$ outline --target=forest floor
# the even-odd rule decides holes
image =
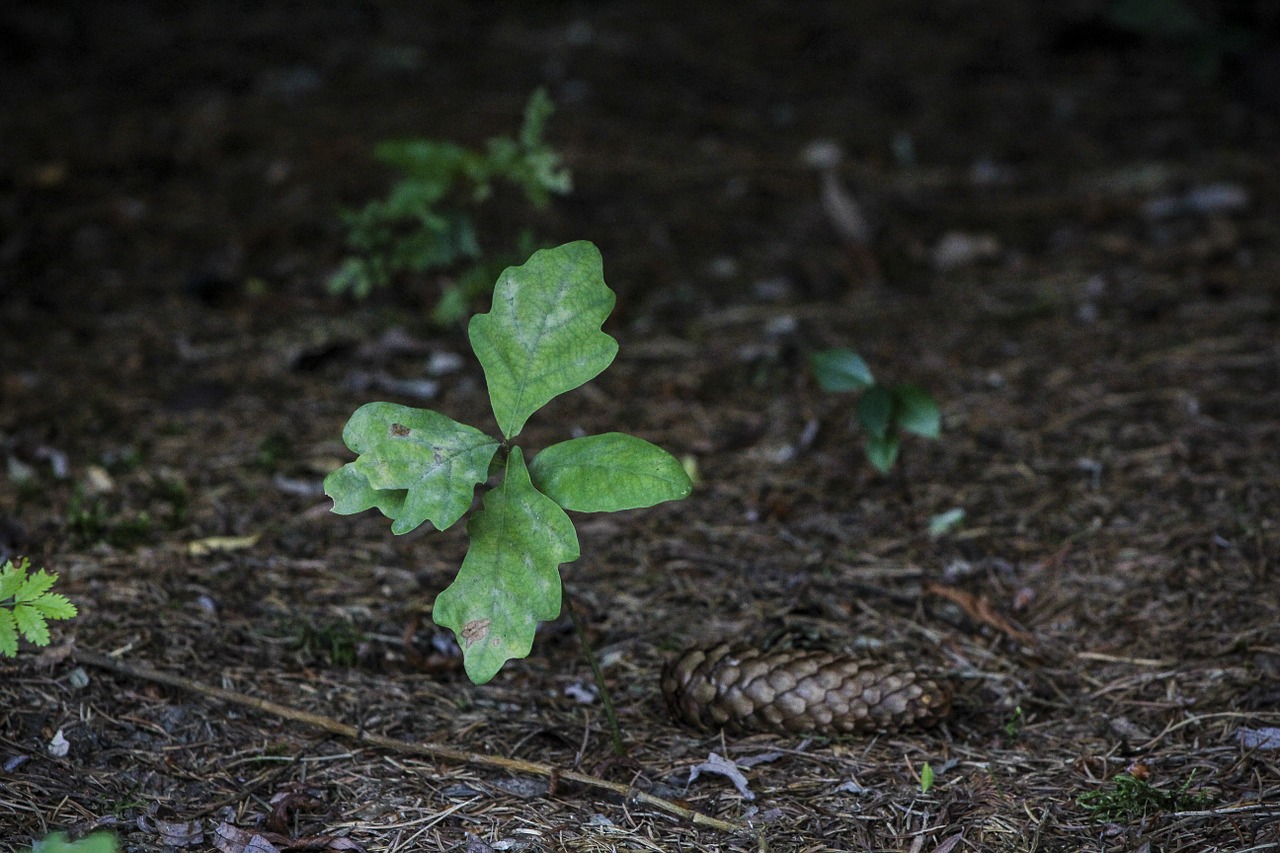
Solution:
[[[52,626],[52,645],[0,663],[0,850],[21,850],[50,831],[112,830],[125,850],[256,849],[406,851],[1280,850],[1280,120],[1235,66],[1201,78],[1186,47],[1128,36],[1100,22],[1106,3],[997,4],[979,19],[961,3],[671,4],[621,0],[588,3],[162,4],[115,2],[53,6],[26,0],[0,14],[0,453],[0,559],[25,555],[52,572],[81,614]],[[319,488],[324,474],[352,458],[339,437],[353,409],[376,398],[438,409],[465,423],[490,424],[482,377],[461,331],[430,324],[436,281],[407,281],[362,303],[327,296],[324,282],[343,256],[341,210],[383,195],[393,178],[370,157],[378,140],[416,135],[471,144],[514,130],[527,96],[544,84],[558,106],[547,133],[574,174],[575,190],[543,212],[505,205],[484,227],[507,238],[529,223],[551,244],[586,238],[598,244],[619,306],[607,328],[622,344],[613,368],[535,416],[523,438],[532,450],[584,431],[628,430],[697,463],[692,497],[645,511],[577,517],[583,557],[562,570],[618,709],[627,754],[617,758],[573,627],[561,619],[486,686],[472,686],[430,608],[466,553],[462,528],[394,537],[377,513],[337,517]],[[686,729],[669,716],[657,688],[662,664],[683,648],[724,638],[805,644],[908,661],[946,673],[957,688],[953,715],[935,730],[860,738],[732,737]],[[941,441],[907,438],[899,468],[882,477],[863,458],[852,396],[819,390],[806,364],[813,350],[853,346],[884,379],[928,388],[944,411]],[[364,735],[527,761],[601,778],[746,829],[710,826],[601,787],[361,740]],[[844,241],[805,150],[823,140],[841,147],[838,185],[862,207],[875,232],[868,248]],[[331,728],[94,664],[95,654],[331,719]],[[747,786],[695,769],[714,752],[738,764]],[[964,523],[931,536],[929,519],[958,507]]]

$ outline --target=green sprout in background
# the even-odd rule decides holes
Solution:
[[[1006,722],[1003,728],[1004,736],[1007,744],[1012,744],[1018,740],[1022,733],[1025,722],[1025,716],[1022,707],[1019,705],[1015,707],[1012,715]]]
[[[935,781],[935,772],[929,763],[925,762],[922,767],[919,781],[921,794],[927,794],[932,787]]]
[[[1115,822],[1139,819],[1163,811],[1199,810],[1213,803],[1213,798],[1207,794],[1187,794],[1194,779],[1194,772],[1181,787],[1173,791],[1166,791],[1155,788],[1147,781],[1123,772],[1113,778],[1111,787],[1081,794],[1077,799],[1077,804],[1097,820]]]
[[[906,432],[934,440],[940,437],[941,417],[938,405],[929,393],[914,385],[898,385],[891,388],[877,383],[866,362],[855,352],[845,347],[816,352],[811,357],[811,366],[820,387],[831,392],[862,391],[857,408],[858,420],[865,434],[865,450],[867,458],[877,470],[885,474],[892,468],[900,453],[901,433]]]
[[[17,654],[19,636],[38,646],[48,646],[50,639],[47,621],[73,618],[78,610],[64,595],[48,591],[58,579],[58,574],[51,574],[42,569],[29,575],[30,562],[22,557],[16,565],[11,561],[6,561],[0,569],[0,657],[13,657]]]
[[[343,441],[359,458],[330,473],[324,484],[338,514],[349,514],[375,508],[392,520],[392,533],[404,535],[427,521],[440,531],[449,528],[471,509],[475,487],[499,473],[503,480],[484,494],[483,507],[468,520],[469,549],[454,582],[436,597],[432,618],[456,634],[469,678],[478,685],[489,681],[509,659],[529,655],[537,623],[558,617],[561,607],[560,565],[578,559],[580,546],[568,511],[603,512],[639,508],[686,497],[693,486],[680,462],[662,449],[639,438],[617,432],[574,438],[545,448],[526,463],[523,450],[508,443],[520,433],[531,415],[552,399],[593,379],[613,362],[619,344],[600,328],[614,307],[615,295],[604,283],[600,253],[592,243],[581,241],[537,252],[522,266],[506,269],[494,287],[492,311],[471,317],[468,336],[484,373],[500,439],[434,411],[381,402],[368,403],[355,411],[343,431]]]
[[[490,138],[483,150],[469,149],[447,141],[416,139],[383,142],[376,148],[375,157],[403,175],[386,198],[344,215],[348,231],[345,243],[350,254],[328,281],[328,289],[335,294],[347,293],[360,299],[404,276],[452,270],[433,313],[433,319],[444,326],[459,322],[467,316],[472,302],[485,294],[509,258],[485,257],[471,213],[491,198],[499,182],[514,186],[532,206],[545,209],[553,194],[568,194],[572,188],[571,174],[562,166],[560,155],[543,140],[544,125],[555,109],[544,89],[536,89],[525,108],[523,124],[516,138]],[[536,246],[532,233],[525,231],[514,248],[526,257]]]

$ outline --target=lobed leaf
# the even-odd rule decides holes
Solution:
[[[58,575],[47,573],[44,569],[40,569],[36,573],[29,575],[13,595],[15,602],[30,602],[48,591],[57,580]]]
[[[0,657],[14,657],[18,650],[18,636],[17,627],[12,612],[8,609],[0,608]]]
[[[50,637],[46,620],[38,609],[26,604],[20,604],[13,607],[12,614],[15,626],[24,638],[36,645],[43,646],[48,645]]]
[[[941,415],[938,405],[928,392],[914,385],[900,385],[892,391],[895,404],[895,419],[898,426],[904,430],[929,439],[939,439],[941,426]]]
[[[569,518],[556,503],[533,487],[519,447],[512,447],[504,481],[485,496],[483,510],[472,516],[467,527],[471,544],[455,581],[437,596],[432,615],[437,624],[454,631],[463,650],[466,673],[476,685],[489,681],[508,659],[528,656],[538,622],[555,618],[561,610],[560,564],[576,560],[580,552],[576,533]]]
[[[824,390],[838,392],[862,390],[874,384],[874,378],[866,362],[855,351],[845,348],[823,350],[813,353],[810,358],[810,363],[817,381]]]
[[[495,286],[491,311],[473,316],[469,324],[469,337],[474,351],[483,368],[495,417],[504,438],[510,439],[520,432],[530,415],[556,396],[580,386],[607,368],[617,353],[618,343],[600,328],[615,305],[615,295],[604,283],[600,253],[591,242],[579,241],[535,252],[524,265],[505,269]]]
[[[30,562],[25,558],[21,558],[16,566],[12,561],[6,561],[0,571],[0,602],[13,598],[26,580],[26,570]]]
[[[342,432],[345,444],[360,457],[326,477],[325,490],[334,500],[334,512],[346,513],[374,507],[393,519],[392,532],[398,534],[409,532],[428,520],[439,530],[447,529],[470,508],[475,486],[488,478],[489,465],[500,443],[477,429],[457,422],[437,412],[378,401],[364,405],[354,413]],[[378,492],[405,492],[402,502],[397,495]]]
[[[375,158],[401,171],[410,180],[399,182],[393,190],[393,198],[396,192],[420,194],[412,203],[431,205],[443,197],[453,185],[458,173],[465,171],[468,152],[462,147],[447,141],[421,139],[386,140],[375,147]],[[407,199],[401,198],[391,207],[401,209]]]
[[[686,498],[693,488],[690,478],[679,461],[665,450],[634,436],[615,432],[573,439],[547,447],[532,460],[528,469],[534,486],[566,510],[589,512],[605,512],[647,507],[666,501]]]
[[[356,470],[353,463],[349,463],[327,474],[324,483],[324,492],[334,500],[333,512],[337,514],[354,514],[376,507],[383,515],[394,520],[401,514],[407,490],[384,490],[374,489],[362,475]]]
[[[30,602],[29,606],[37,610],[45,619],[60,620],[72,618],[77,615],[77,608],[64,595],[57,593],[47,593]]]

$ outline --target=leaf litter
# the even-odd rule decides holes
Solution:
[[[832,6],[756,29],[749,14],[656,21],[625,3],[579,10],[594,36],[571,55],[554,27],[401,18],[405,39],[426,38],[472,90],[412,92],[414,114],[465,129],[516,97],[490,64],[534,58],[590,81],[573,130],[575,171],[595,195],[564,217],[602,232],[619,298],[621,358],[581,401],[552,400],[527,435],[539,447],[616,423],[692,459],[701,483],[685,505],[582,525],[594,557],[570,572],[594,642],[605,649],[633,766],[602,770],[633,789],[656,788],[709,751],[778,750],[784,757],[749,770],[750,804],[728,783],[691,786],[688,804],[726,820],[756,820],[771,850],[936,849],[960,834],[974,849],[1265,849],[1280,844],[1275,730],[1280,653],[1277,601],[1275,310],[1274,132],[1264,117],[1238,136],[1221,89],[1175,84],[1182,57],[1158,49],[1120,78],[1109,53],[1061,53],[1014,3],[979,22],[902,21],[897,9]],[[362,397],[341,383],[361,362],[337,347],[305,370],[288,356],[327,341],[378,340],[388,315],[441,350],[458,350],[457,338],[429,338],[411,298],[369,310],[326,304],[304,283],[321,264],[334,165],[389,134],[408,97],[401,80],[368,68],[356,99],[333,77],[283,110],[255,96],[256,67],[325,32],[360,44],[349,20],[317,4],[284,24],[270,7],[190,42],[186,12],[142,21],[128,50],[86,49],[95,70],[70,82],[38,63],[0,111],[13,166],[3,218],[6,334],[0,337],[1,449],[14,479],[0,480],[0,549],[38,555],[83,614],[52,638],[334,717],[362,730],[573,767],[609,753],[598,715],[559,688],[588,677],[571,633],[544,632],[522,665],[475,689],[448,666],[422,673],[403,638],[430,635],[428,607],[466,551],[457,532],[393,542],[364,520],[309,516],[315,499],[274,489],[273,475],[319,479],[343,461],[337,430]],[[19,655],[0,689],[3,850],[63,828],[89,832],[107,818],[132,850],[161,850],[161,834],[136,822],[157,801],[207,832],[234,825],[266,850],[262,786],[302,780],[329,804],[314,833],[377,849],[461,850],[469,833],[491,845],[521,837],[544,849],[760,850],[761,839],[698,826],[632,801],[565,782],[531,801],[495,789],[499,771],[377,749],[135,679],[92,670],[87,686],[71,683],[75,659]],[[943,731],[812,745],[764,736],[725,745],[672,724],[656,694],[656,672],[685,644],[730,636],[819,644],[941,664],[960,682],[962,705]],[[802,376],[805,347],[853,346],[935,392],[946,414],[942,444],[905,448],[900,479],[875,476],[859,458],[847,414]],[[110,509],[166,518],[151,475],[174,475],[191,493],[187,517],[136,545],[76,541],[65,534],[75,489],[101,483],[95,464],[111,475]],[[840,181],[877,220],[871,247],[883,285],[872,285],[827,222],[816,177],[794,153],[833,131],[845,136]],[[1191,777],[1218,802],[1099,826],[1075,801],[1130,766],[1135,750],[1170,791]],[[794,44],[830,49],[814,32],[849,33],[849,75],[879,81],[926,69],[935,84],[913,92],[918,167],[865,157],[897,134],[892,93],[793,57]],[[324,626],[337,607],[370,639],[358,666],[337,666],[326,650],[266,630],[288,616]],[[213,304],[173,287],[225,257],[236,274],[269,274],[276,290]],[[198,72],[187,98],[158,98],[101,88],[136,64]],[[932,248],[950,233],[996,235],[1002,252],[987,265],[933,272]],[[615,59],[639,43],[690,83],[656,101],[638,96],[639,79]],[[487,412],[476,371],[442,374],[438,395],[470,423]],[[993,50],[1016,67],[1030,56],[1043,79],[1031,88],[979,54],[991,26],[1007,37]],[[957,758],[946,784],[921,795],[906,766]],[[1249,203],[1195,207],[1186,189],[1220,184],[1242,188]],[[1016,181],[973,187],[972,162],[1017,162]],[[1154,105],[1175,91],[1181,107],[1142,130],[1129,97]],[[291,435],[293,449],[263,468],[254,460],[271,430]],[[188,554],[186,542],[257,535],[253,547]],[[965,526],[928,538],[927,519],[960,505]],[[210,90],[203,68],[235,66],[244,86]],[[737,277],[704,281],[698,269],[731,251]],[[781,278],[782,304],[754,300],[748,282]],[[768,454],[817,422],[822,426],[803,454]],[[291,167],[280,192],[263,192],[262,174],[275,158]],[[796,330],[783,340],[765,339],[770,318],[785,311]],[[350,173],[342,193],[378,187],[381,175]],[[1177,215],[1146,218],[1144,203],[1170,196]],[[923,591],[928,582],[952,585],[972,607]],[[767,109],[724,93],[772,91]],[[790,92],[823,92],[820,117]],[[70,749],[59,759],[43,749],[60,729]],[[961,560],[974,571],[948,580],[944,567]],[[1169,138],[1205,156],[1171,157]],[[499,54],[474,42],[492,32]]]

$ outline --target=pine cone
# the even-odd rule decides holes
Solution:
[[[767,731],[798,734],[845,734],[895,731],[906,728],[923,728],[937,723],[950,712],[950,686],[920,674],[900,664],[862,660],[818,650],[791,650],[765,651],[723,643],[713,647],[689,649],[665,667],[662,678],[662,692],[670,710],[681,721],[700,728],[740,733]]]

